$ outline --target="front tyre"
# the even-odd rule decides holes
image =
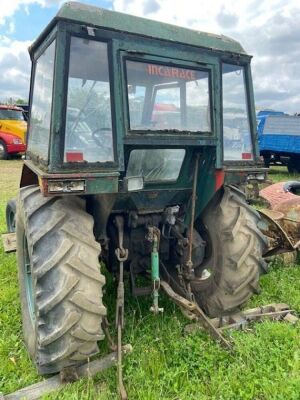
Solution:
[[[266,246],[266,239],[257,227],[260,217],[258,213],[246,203],[244,193],[233,187],[225,187],[220,199],[211,203],[204,213],[202,222],[206,230],[209,253],[197,272],[199,277],[204,268],[211,273],[206,285],[196,279],[192,286],[196,300],[206,313],[213,317],[236,311],[241,306],[249,299],[252,294],[259,292],[259,277],[261,272],[266,272],[266,262],[261,258]]]
[[[8,153],[6,144],[1,140],[0,141],[0,160],[4,160],[8,159]]]
[[[66,367],[83,363],[91,356],[98,352],[97,341],[104,338],[101,326],[102,319],[106,314],[106,310],[102,303],[102,288],[105,282],[105,278],[100,272],[98,258],[100,251],[100,246],[95,240],[93,233],[93,219],[85,210],[85,201],[77,197],[51,198],[42,197],[38,186],[30,186],[21,189],[18,197],[16,227],[18,264],[24,339],[29,352],[36,364],[40,374],[54,373]]]

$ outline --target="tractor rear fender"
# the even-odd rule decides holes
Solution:
[[[277,211],[266,209],[262,210],[256,210],[261,214],[261,219],[258,224],[258,226],[262,232],[268,239],[268,246],[267,251],[262,255],[265,257],[276,255],[287,252],[294,251],[295,249],[294,245],[285,231],[282,227],[279,222],[282,218],[283,214]]]
[[[269,239],[269,248],[266,255],[273,255],[285,252],[293,251],[300,248],[300,196],[296,195],[300,183],[295,181],[289,182],[279,182],[265,188],[260,191],[260,196],[270,204],[271,209],[259,210],[262,217],[260,227],[262,231]]]
[[[25,187],[30,185],[34,185],[38,184],[38,177],[36,173],[25,164],[23,164],[22,172],[21,177],[20,184],[20,188]]]

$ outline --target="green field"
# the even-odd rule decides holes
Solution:
[[[293,326],[287,323],[277,322],[265,322],[252,325],[244,332],[232,332],[230,335],[235,344],[235,351],[230,354],[209,338],[205,332],[199,331],[189,335],[184,335],[184,326],[188,323],[174,305],[164,296],[160,297],[161,305],[166,309],[162,315],[154,316],[149,312],[151,298],[132,298],[127,286],[124,343],[131,343],[134,351],[124,359],[124,373],[125,383],[130,399],[168,399],[172,400],[197,399],[241,400],[254,399],[264,400],[271,399],[300,400],[300,324]],[[28,356],[22,340],[22,334],[15,254],[4,254],[1,242],[0,249],[0,390],[5,394],[41,380]],[[286,302],[299,313],[300,309],[300,265],[282,265],[278,262],[271,266],[270,273],[261,278],[262,293],[250,299],[247,308],[275,302]],[[46,398],[51,399],[117,399],[116,382],[116,370],[113,368],[90,379],[83,379]],[[0,231],[5,233],[5,208],[7,199],[16,196],[22,162],[18,160],[0,161]],[[105,301],[109,311],[109,318],[112,322],[115,305],[115,285],[112,279],[108,276]],[[269,176],[273,181],[292,179],[300,179],[300,176],[289,176],[285,168],[273,168]],[[105,343],[101,343],[101,351],[104,355],[109,351]]]

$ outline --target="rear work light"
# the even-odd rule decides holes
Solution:
[[[61,181],[57,180],[49,180],[48,183],[48,192],[51,193],[63,193],[84,192],[85,190],[85,181],[83,180],[65,180]]]

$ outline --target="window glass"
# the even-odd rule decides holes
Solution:
[[[152,128],[162,130],[166,129],[170,129],[181,130],[181,123],[180,100],[180,88],[176,86],[168,88],[168,87],[157,87],[155,92],[153,109],[151,119]]]
[[[128,93],[129,105],[130,121],[132,126],[139,126],[141,123],[144,104],[145,94],[145,87],[141,86],[134,86],[128,85]]]
[[[65,148],[64,161],[71,162],[109,162],[114,160],[112,132],[110,90],[107,49],[107,44],[95,41],[72,37],[71,42],[68,87],[65,140]]]
[[[1,109],[0,107],[0,120],[17,120],[24,121],[24,119],[23,112],[21,111],[10,109]]]
[[[209,75],[208,71],[203,71],[187,68],[182,68],[171,66],[132,61],[126,61],[130,125],[130,130],[161,130],[191,132],[211,132],[210,104],[209,81]]]
[[[53,79],[54,70],[55,48],[55,41],[53,41],[49,47],[42,53],[36,62],[33,89],[30,124],[29,129],[29,138],[28,149],[41,158],[47,161],[48,157],[49,139],[50,132],[52,99]]]
[[[252,145],[251,140],[246,93],[244,72],[244,68],[240,66],[228,64],[223,64],[222,73],[223,71],[223,131],[224,153],[224,160],[249,160],[253,159]]]
[[[157,181],[174,181],[178,178],[185,154],[185,149],[143,149],[141,150],[135,150],[131,151],[127,171],[127,176],[143,176],[146,182]]]

